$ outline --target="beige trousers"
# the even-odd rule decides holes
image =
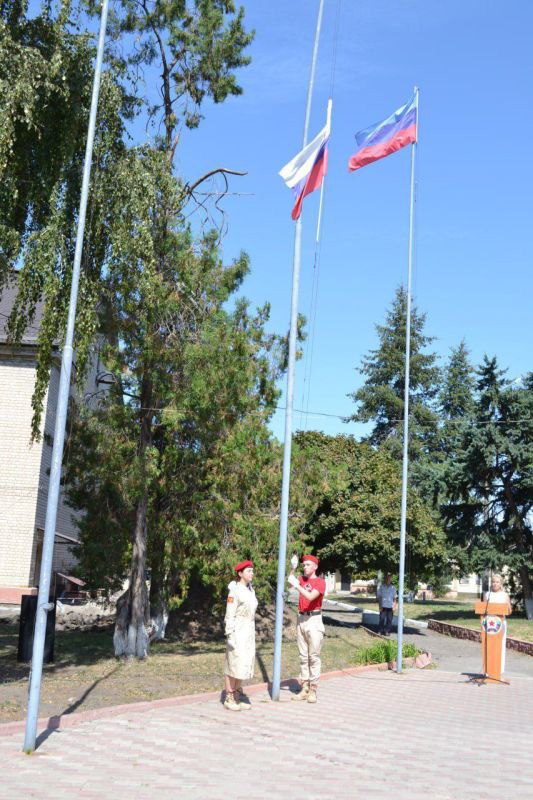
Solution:
[[[323,621],[321,615],[307,616],[299,614],[297,626],[297,644],[299,653],[300,667],[300,682],[309,681],[311,685],[316,685],[319,680],[321,672],[321,663],[320,654],[325,631]]]

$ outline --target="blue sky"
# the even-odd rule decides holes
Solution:
[[[332,416],[294,414],[294,427],[361,435],[366,427],[340,420],[354,411],[353,402],[346,396],[362,383],[357,369],[363,356],[377,344],[375,324],[383,321],[397,286],[406,281],[407,267],[410,148],[349,175],[346,161],[355,148],[354,133],[385,118],[410,98],[415,84],[420,87],[419,143],[417,158],[417,202],[413,291],[416,305],[427,314],[426,332],[436,337],[433,347],[443,360],[464,336],[475,364],[486,354],[496,355],[513,380],[531,369],[532,211],[533,159],[526,139],[533,126],[531,43],[533,3],[517,0],[504,7],[495,0],[342,0],[333,95],[333,112],[314,335],[308,339],[296,374],[295,407]],[[248,172],[247,177],[231,179],[231,191],[239,193],[224,200],[228,229],[221,245],[227,262],[244,250],[251,256],[251,272],[242,290],[254,306],[271,301],[271,329],[286,333],[289,324],[294,225],[290,217],[291,196],[277,172],[301,148],[306,94],[319,0],[252,0],[244,2],[248,27],[256,29],[251,65],[238,74],[245,95],[205,107],[205,118],[197,131],[184,131],[177,153],[177,169],[190,182],[214,167],[223,166]],[[331,78],[337,0],[326,0],[310,131],[310,138],[324,125]],[[310,318],[318,192],[304,200],[300,311]],[[283,439],[284,411],[277,412],[271,424],[275,435]],[[144,126],[136,123],[135,138],[146,138]]]
[[[413,287],[416,306],[428,314],[427,333],[437,337],[433,347],[444,359],[464,336],[476,364],[484,354],[496,354],[512,379],[531,369],[532,236],[531,232],[533,161],[523,141],[533,127],[532,80],[529,33],[533,24],[533,5],[517,1],[504,8],[498,2],[415,0],[343,0],[337,53],[329,172],[327,180],[314,340],[312,368],[300,361],[296,375],[295,407],[341,416],[350,414],[354,404],[346,396],[362,382],[356,370],[364,354],[377,343],[374,324],[382,321],[398,284],[406,280],[409,188],[409,148],[349,175],[346,162],[354,147],[354,132],[384,118],[410,98],[415,83],[420,87],[420,143],[418,147],[416,249]],[[289,318],[294,224],[290,218],[291,196],[276,172],[301,148],[306,93],[318,0],[256,2],[245,3],[248,22],[257,32],[251,51],[253,64],[239,74],[245,95],[206,110],[206,118],[198,131],[184,134],[178,157],[179,169],[189,180],[218,165],[248,171],[248,176],[232,180],[231,189],[244,194],[225,201],[229,228],[222,245],[227,261],[244,249],[250,254],[252,270],[243,292],[255,304],[272,301],[272,329],[286,332]],[[314,135],[324,123],[330,83],[337,0],[326,0],[310,134]],[[313,277],[314,239],[319,193],[304,201],[300,310],[309,317]],[[294,426],[360,435],[364,428],[336,418],[295,415]],[[277,436],[283,437],[283,412],[277,412],[271,427]]]

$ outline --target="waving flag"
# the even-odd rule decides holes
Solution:
[[[304,197],[321,187],[327,169],[328,143],[330,132],[330,115],[328,110],[328,120],[326,125],[314,139],[287,164],[278,172],[289,188],[293,191],[295,202],[291,215],[293,220],[299,220]]]
[[[417,140],[417,96],[415,95],[411,101],[396,111],[385,120],[357,133],[355,137],[359,149],[349,159],[348,168],[350,172],[354,171],[386,156]]]

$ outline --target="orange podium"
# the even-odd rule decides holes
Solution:
[[[481,636],[484,678],[487,682],[508,683],[508,681],[503,681],[501,676],[504,670],[506,639],[506,617],[511,611],[509,604],[484,601],[478,601],[475,607],[475,612],[481,616]]]

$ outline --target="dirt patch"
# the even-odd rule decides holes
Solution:
[[[84,605],[76,606],[65,605],[58,601],[56,607],[56,631],[95,629],[114,623],[115,615],[116,610],[114,606],[104,606],[94,603],[88,603]]]
[[[179,609],[170,613],[166,634],[166,638],[171,640],[176,639],[184,643],[191,643],[200,641],[221,642],[225,641],[223,615],[214,613],[212,609],[201,608],[183,611]],[[256,642],[265,642],[273,640],[275,625],[275,608],[274,603],[266,606],[261,606],[256,615]],[[296,640],[296,614],[292,609],[285,607],[284,612],[283,636],[288,641]]]
[[[112,644],[113,624],[96,629],[59,631],[56,636],[56,663],[44,666],[40,710],[40,716],[49,716],[100,707],[222,689],[225,651],[225,640],[210,641],[199,639],[187,643],[177,638],[151,644],[149,657],[143,661],[114,659]],[[13,626],[0,626],[0,722],[24,718],[27,704],[29,665],[16,663],[17,629]],[[323,671],[355,665],[357,649],[368,646],[373,640],[363,631],[326,625],[326,637],[322,654]],[[262,640],[258,639],[256,653],[256,668],[252,683],[268,681],[272,678],[273,647],[272,640]],[[294,628],[290,621],[282,652],[282,679],[298,675],[299,663],[296,643],[290,639]],[[266,618],[265,631],[274,621]]]

